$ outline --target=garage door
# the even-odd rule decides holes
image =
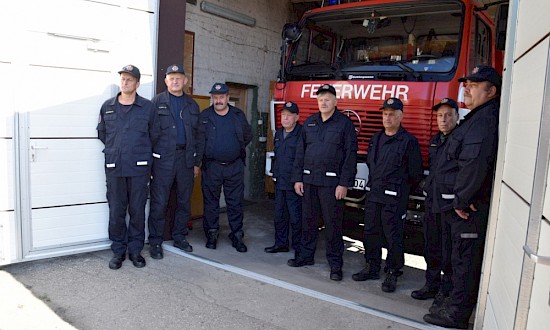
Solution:
[[[16,31],[17,48],[26,50],[14,53],[3,62],[10,74],[1,78],[6,85],[6,76],[13,89],[12,114],[4,115],[4,119],[13,130],[0,131],[5,136],[0,151],[8,155],[6,162],[0,165],[0,175],[11,179],[12,187],[5,191],[6,201],[1,205],[0,221],[11,224],[9,233],[0,233],[11,242],[4,248],[5,263],[75,253],[103,248],[109,245],[107,230],[108,217],[102,147],[95,131],[100,105],[118,92],[118,69],[127,64],[135,64],[142,72],[140,95],[150,98],[154,91],[153,83],[154,55],[156,51],[156,21],[157,1],[117,1],[51,0],[47,1],[21,1],[10,5],[14,15],[25,11],[25,21],[12,21],[11,30]]]

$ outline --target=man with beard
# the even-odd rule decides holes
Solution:
[[[229,87],[222,83],[215,83],[210,92],[212,96],[212,105],[200,113],[199,121],[199,142],[204,151],[199,150],[199,154],[203,154],[202,169],[202,186],[204,210],[203,221],[204,230],[207,238],[206,247],[210,249],[216,249],[219,232],[219,202],[222,186],[224,193],[228,220],[231,231],[229,235],[233,247],[239,252],[246,252],[247,248],[243,241],[243,213],[242,204],[244,196],[244,170],[246,155],[246,147],[252,139],[252,133],[251,128],[243,111],[229,104]]]
[[[480,65],[475,67],[470,75],[459,79],[460,82],[464,82],[464,103],[470,111],[450,136],[444,150],[445,156],[436,163],[436,172],[446,179],[436,183],[440,192],[452,198],[452,203],[442,210],[443,230],[449,232],[445,236],[450,237],[450,244],[445,244],[444,257],[450,259],[452,270],[451,282],[453,287],[450,293],[448,302],[438,309],[434,310],[424,316],[426,322],[448,328],[468,329],[468,322],[477,301],[484,248],[498,144],[499,100],[501,88],[501,77],[493,67]]]

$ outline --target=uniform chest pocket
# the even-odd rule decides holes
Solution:
[[[472,143],[464,144],[461,151],[459,155],[459,160],[468,160],[477,158],[479,156],[481,149],[481,142],[474,142]]]
[[[148,131],[148,119],[144,117],[135,117],[137,118],[133,118],[131,122],[131,129],[135,130],[136,131],[144,133]]]
[[[341,145],[342,138],[341,137],[341,132],[337,130],[331,129],[333,130],[327,130],[325,133],[324,138],[324,142],[332,144]]]
[[[160,126],[163,131],[172,127],[172,117],[170,111],[166,108],[159,108],[158,111]]]
[[[387,156],[385,160],[386,164],[387,164],[393,167],[399,167],[402,165],[403,161],[403,154],[399,152],[393,151],[391,151],[387,153]]]
[[[315,125],[316,126],[307,126],[303,128],[303,130],[305,134],[305,142],[308,144],[314,143],[319,141],[319,127]]]
[[[105,121],[105,126],[107,131],[111,131],[116,130],[116,128],[117,114],[113,112],[109,113],[105,113],[103,117],[104,123]]]

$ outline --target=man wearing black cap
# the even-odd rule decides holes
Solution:
[[[275,217],[274,221],[275,229],[275,245],[265,248],[265,253],[289,252],[289,222],[290,222],[292,246],[295,251],[299,249],[301,238],[302,204],[302,198],[294,190],[294,183],[290,180],[298,142],[301,137],[302,126],[298,123],[299,115],[299,109],[297,104],[289,101],[285,103],[281,111],[281,123],[282,127],[276,131],[274,138],[274,157],[271,170],[273,174],[273,179],[275,183]]]
[[[441,209],[444,208],[452,202],[451,195],[438,192],[438,186],[433,182],[444,181],[446,177],[440,177],[435,165],[444,156],[443,151],[445,144],[448,139],[449,135],[455,128],[459,119],[459,108],[457,102],[449,98],[444,98],[432,108],[436,113],[438,127],[440,131],[431,138],[428,151],[428,159],[430,168],[430,172],[426,179],[423,189],[426,196],[425,205],[425,214],[423,225],[425,243],[424,248],[424,256],[427,266],[425,274],[425,284],[421,289],[412,291],[411,296],[415,299],[424,300],[435,297],[434,308],[442,305],[445,299],[449,295],[451,287],[450,282],[451,271],[450,266],[450,261],[446,257],[443,264],[442,249],[442,232]],[[440,275],[443,270],[443,277]]]
[[[364,241],[365,257],[367,265],[359,272],[352,276],[353,280],[360,281],[379,279],[380,275],[383,241],[387,242],[387,254],[385,270],[387,276],[382,285],[383,292],[392,292],[396,290],[397,279],[402,273],[401,269],[404,265],[404,248],[403,235],[409,192],[419,182],[422,171],[421,156],[418,140],[401,126],[401,122],[403,115],[403,102],[397,98],[388,98],[381,108],[384,129],[374,134],[369,143],[367,151],[367,163],[369,170],[369,177],[366,190]]]
[[[104,143],[105,165],[107,188],[107,199],[109,207],[109,237],[112,242],[111,249],[114,255],[108,264],[111,269],[119,269],[126,257],[127,251],[134,266],[140,268],[146,265],[145,259],[140,254],[144,246],[145,232],[145,207],[148,193],[149,173],[152,162],[152,152],[158,139],[160,128],[151,102],[137,94],[137,89],[140,84],[140,72],[138,68],[132,65],[127,65],[120,70],[120,92],[114,97],[104,102],[100,110],[99,122],[97,126],[98,138]],[[129,214],[129,222],[126,226],[126,220],[127,209]]]
[[[424,316],[426,322],[445,327],[466,329],[477,300],[490,203],[496,159],[498,140],[499,100],[501,85],[501,78],[494,68],[484,65],[475,67],[470,75],[459,79],[460,82],[464,82],[464,103],[470,111],[458,127],[450,135],[443,151],[445,155],[436,163],[436,172],[446,179],[435,183],[440,193],[449,195],[452,200],[449,206],[442,208],[442,222],[449,230],[450,244],[444,244],[444,248],[451,249],[444,252],[444,256],[450,256],[452,271],[452,289],[447,303],[441,308],[434,310]]]
[[[295,251],[295,258],[288,260],[287,265],[293,267],[299,267],[307,265],[313,265],[317,239],[319,219],[323,218],[325,226],[326,255],[330,268],[330,280],[341,281],[343,276],[342,271],[344,245],[342,235],[342,227],[344,203],[348,188],[353,186],[356,172],[357,138],[353,123],[348,117],[337,111],[336,89],[332,85],[324,84],[316,91],[319,112],[310,116],[305,120],[302,130],[302,136],[298,142],[291,181],[295,182],[294,187],[297,194],[303,197],[302,236],[300,247]]]
[[[150,187],[150,211],[148,219],[150,254],[153,259],[163,259],[163,253],[162,246],[166,211],[172,185],[175,183],[177,205],[172,233],[173,245],[186,252],[193,252],[192,246],[187,241],[188,228],[187,224],[191,216],[191,207],[190,203],[194,182],[194,178],[198,175],[201,158],[197,154],[198,146],[197,134],[199,123],[199,108],[197,103],[189,96],[184,93],[184,88],[188,81],[182,66],[174,64],[167,68],[164,81],[168,89],[152,99],[160,123],[161,135],[153,153],[152,181]]]
[[[246,252],[247,248],[243,241],[243,215],[242,202],[244,198],[244,169],[246,157],[246,147],[252,139],[252,133],[251,128],[243,111],[229,104],[229,87],[222,83],[215,83],[210,92],[212,96],[212,105],[201,112],[199,119],[199,142],[203,150],[199,150],[198,154],[202,155],[202,186],[204,210],[203,226],[207,238],[206,247],[210,249],[216,249],[219,232],[219,202],[222,186],[224,193],[228,220],[231,231],[229,236],[232,241],[232,246],[239,252]]]

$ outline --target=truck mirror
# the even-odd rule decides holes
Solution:
[[[496,28],[496,49],[503,51],[505,48],[506,41],[507,25],[508,13],[509,5],[507,4],[500,5],[497,13]]]
[[[297,41],[300,37],[302,33],[301,29],[299,28],[297,24],[293,23],[288,23],[283,27],[283,31],[282,34],[283,40],[288,43],[293,43]]]

